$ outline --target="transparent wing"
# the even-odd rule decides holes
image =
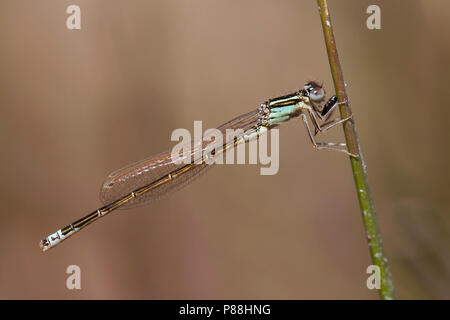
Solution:
[[[150,184],[164,177],[178,169],[182,168],[185,164],[178,164],[173,161],[171,155],[171,151],[167,151],[155,156],[142,160],[111,173],[103,184],[100,193],[100,198],[103,204],[108,204],[140,188]],[[145,205],[164,196],[168,195],[176,191],[185,186],[204,173],[214,165],[202,164],[198,164],[189,170],[173,179],[133,199],[120,208],[131,208]],[[235,135],[229,134],[226,129],[242,129],[242,134],[249,129],[256,127],[258,119],[258,111],[257,109],[246,114],[239,116],[217,128],[223,133],[223,143],[233,142]],[[193,146],[185,157],[192,159],[196,156],[200,158],[210,141],[206,141],[198,143],[192,143]]]

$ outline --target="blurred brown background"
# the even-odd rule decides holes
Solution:
[[[218,166],[184,190],[149,206],[115,213],[45,254],[38,249],[38,240],[99,207],[98,190],[108,172],[171,147],[170,134],[176,128],[193,128],[193,120],[203,120],[205,129],[218,125],[257,106],[266,99],[294,91],[309,79],[323,81],[330,94],[333,90],[327,58],[315,1],[200,0],[148,1],[77,0],[60,1],[5,0],[0,3],[0,127],[1,151],[0,298],[127,299],[263,298],[268,299],[377,299],[379,293],[366,289],[366,267],[371,264],[347,156],[337,153],[313,150],[299,120],[281,126],[280,169],[276,176],[259,176],[259,166]],[[366,161],[379,222],[399,298],[450,298],[450,244],[448,138],[450,44],[448,23],[450,8],[449,1],[353,1],[330,1],[331,13],[360,140]],[[82,30],[66,30],[66,9],[72,3],[82,7]],[[381,6],[382,29],[373,31],[366,29],[366,9],[371,3]],[[66,290],[66,267],[73,264],[81,267],[82,290]],[[340,128],[325,136],[325,140],[343,140]]]

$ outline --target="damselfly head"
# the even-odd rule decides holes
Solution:
[[[324,101],[325,97],[325,91],[323,87],[319,84],[313,81],[309,81],[304,84],[304,88],[308,93],[310,100],[315,103],[319,103]]]

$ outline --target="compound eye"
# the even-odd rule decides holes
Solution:
[[[319,87],[317,88],[312,88],[309,93],[309,96],[312,101],[316,103],[321,102],[324,100],[325,96],[325,92],[323,88]]]

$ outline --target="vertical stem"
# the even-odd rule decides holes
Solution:
[[[351,153],[360,155],[358,158],[350,157],[350,160],[359,201],[371,256],[373,263],[380,268],[381,273],[380,276],[381,283],[380,294],[381,299],[395,299],[395,292],[391,274],[389,270],[388,262],[383,249],[382,241],[377,222],[373,203],[370,192],[367,176],[366,168],[358,141],[353,118],[343,124],[344,132],[348,150]],[[339,105],[340,112],[342,119],[352,115],[350,107],[345,83],[336,45],[329,12],[326,0],[317,0],[329,61],[337,97],[339,102],[346,102]]]

